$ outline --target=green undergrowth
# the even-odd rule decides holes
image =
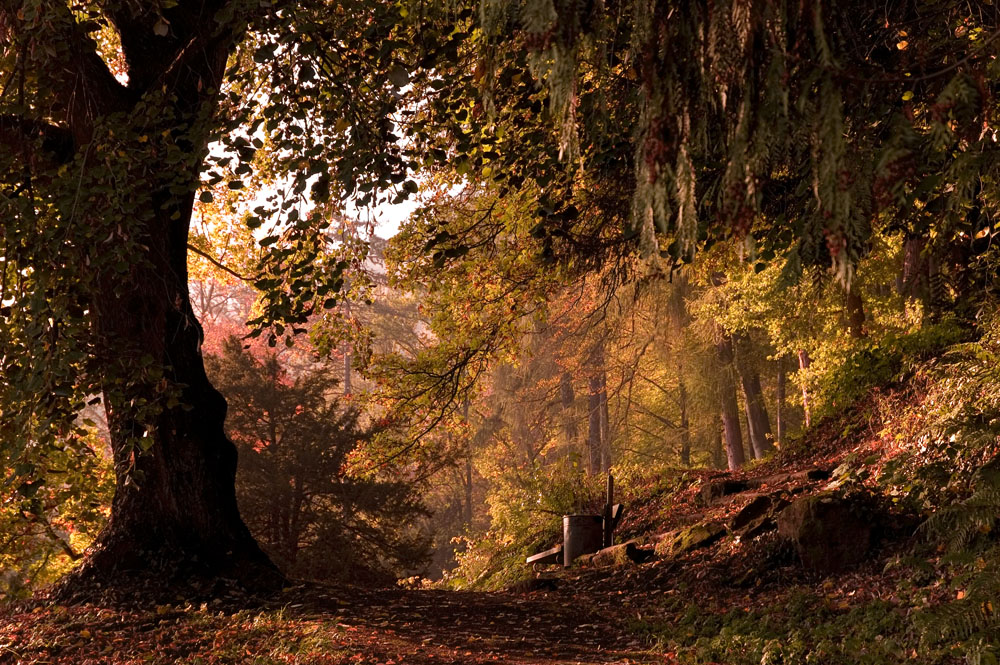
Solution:
[[[966,503],[975,493],[987,492],[990,485],[1000,483],[1000,471],[991,471],[1000,449],[1000,319],[995,314],[981,322],[979,339],[952,344],[925,358],[917,350],[907,363],[908,385],[901,388],[902,402],[898,399],[882,407],[881,424],[872,424],[870,412],[859,412],[855,420],[866,422],[848,423],[845,430],[854,427],[866,430],[873,444],[864,455],[852,452],[837,471],[845,483],[863,483],[875,489],[902,509],[924,516],[939,533],[954,536],[956,528],[961,534],[961,543],[966,544],[969,529],[992,528],[979,510],[979,520],[964,526],[956,518],[971,511]]]
[[[674,655],[680,664],[763,665],[785,663],[817,663],[825,665],[889,665],[905,662],[920,665],[959,663],[994,665],[1000,661],[1000,625],[993,605],[1000,591],[1000,547],[994,542],[958,555],[907,556],[890,559],[883,577],[872,576],[858,583],[831,578],[815,587],[797,586],[763,598],[715,598],[716,607],[684,599],[665,604],[657,620],[633,621],[631,629],[647,636],[659,650]]]
[[[532,571],[525,564],[526,557],[550,547],[561,539],[563,514],[591,510],[599,495],[598,479],[584,477],[579,470],[570,466],[561,466],[542,474],[537,466],[527,469],[511,469],[498,475],[487,496],[491,525],[485,533],[461,537],[462,550],[457,554],[458,566],[445,577],[442,586],[455,589],[500,590],[513,586],[533,576]]]
[[[906,610],[885,601],[877,600],[855,607],[839,609],[821,595],[806,591],[794,591],[778,603],[751,609],[733,608],[724,613],[712,613],[695,604],[690,605],[673,621],[650,623],[635,626],[656,640],[658,649],[673,653],[680,663],[724,663],[728,665],[792,663],[822,663],[827,665],[886,664],[907,661],[918,663],[938,663],[949,654],[947,649],[934,648],[917,651],[921,641],[906,616]]]
[[[847,357],[840,365],[821,380],[818,387],[818,402],[824,406],[822,415],[831,415],[863,399],[872,389],[895,383],[910,375],[926,361],[938,356],[947,349],[973,338],[975,329],[952,318],[946,318],[941,321],[904,334],[896,333],[888,334],[878,340],[867,341]]]
[[[822,596],[806,591],[793,591],[781,603],[752,609],[733,608],[724,613],[712,613],[692,604],[679,615],[676,622],[653,623],[642,626],[657,641],[659,649],[674,653],[681,663],[725,663],[729,665],[783,663],[821,663],[828,664],[897,663],[909,658],[918,640],[907,627],[907,621],[901,610],[883,601],[875,601],[855,608],[837,610]],[[932,657],[940,658],[939,652]]]

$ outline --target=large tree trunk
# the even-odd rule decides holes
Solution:
[[[125,161],[109,203],[92,202],[89,213],[98,229],[103,221],[120,218],[113,245],[93,244],[91,265],[96,266],[97,288],[90,307],[101,364],[116,479],[110,518],[83,565],[68,578],[62,591],[69,596],[95,580],[106,584],[127,583],[132,575],[151,576],[171,585],[193,578],[230,577],[252,586],[280,584],[281,575],[256,544],[238,512],[235,489],[237,453],[223,429],[227,405],[207,379],[201,356],[202,330],[192,310],[188,289],[187,242],[194,197],[207,141],[206,119],[213,115],[227,59],[240,35],[220,23],[210,37],[201,33],[204,24],[214,21],[222,3],[207,3],[200,9],[184,2],[168,10],[171,35],[150,45],[157,13],[122,10],[115,16],[129,63],[130,84],[127,90],[102,75],[102,85],[87,85],[92,72],[81,70],[78,95],[67,115],[78,153],[125,135],[134,151],[149,158]],[[135,105],[141,98],[148,108],[160,108],[161,126],[141,125],[95,135],[102,119],[114,113],[148,122]],[[105,259],[108,252],[122,252],[123,267]],[[180,155],[170,166],[156,163],[167,154]],[[124,217],[119,202],[129,200],[130,212]]]
[[[721,415],[725,439],[728,467],[731,471],[740,468],[745,462],[745,456],[742,439],[734,373],[733,361],[734,357],[732,339],[728,336],[723,336],[716,346],[716,350],[720,365],[719,386],[721,409]]]
[[[278,583],[280,575],[255,542],[238,513],[235,490],[237,451],[223,430],[227,403],[207,379],[201,356],[201,330],[188,299],[186,259],[187,229],[194,193],[170,199],[154,199],[156,222],[148,225],[144,244],[150,247],[146,265],[134,266],[127,276],[109,275],[94,308],[96,326],[112,383],[129,376],[128,385],[110,384],[105,393],[117,484],[108,525],[99,536],[88,559],[70,580],[116,582],[136,573],[175,577],[222,576],[241,580],[252,585]],[[143,413],[142,401],[158,406],[160,413]],[[178,405],[170,407],[167,394],[175,390]],[[145,366],[150,370],[138,373],[135,368]],[[169,220],[177,212],[180,219]]]

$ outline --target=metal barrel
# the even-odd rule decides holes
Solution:
[[[572,564],[573,560],[581,555],[596,552],[602,548],[604,537],[603,517],[599,515],[563,515],[563,560],[564,566],[568,567]]]

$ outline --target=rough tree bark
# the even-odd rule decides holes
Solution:
[[[277,582],[276,570],[258,547],[239,515],[235,497],[236,449],[223,430],[227,403],[207,379],[201,357],[201,331],[187,298],[186,235],[194,193],[158,202],[155,223],[149,226],[143,240],[150,249],[148,266],[135,266],[126,284],[107,284],[94,305],[96,327],[109,364],[120,364],[112,374],[127,377],[131,364],[146,354],[165,367],[165,377],[170,385],[183,386],[180,396],[182,407],[166,408],[148,427],[134,413],[129,403],[137,394],[153,397],[157,387],[140,384],[125,392],[108,392],[105,397],[116,473],[116,489],[109,522],[100,535],[90,557],[73,577],[82,581],[119,579],[122,572],[151,571],[230,576],[252,584]],[[152,441],[145,453],[135,450],[133,436],[144,430]],[[180,220],[169,221],[176,212]]]
[[[720,366],[719,387],[722,419],[728,468],[733,471],[739,468],[745,463],[745,456],[742,439],[733,363],[734,356],[732,338],[724,334],[716,344],[716,351]]]
[[[137,180],[118,181],[118,194],[144,203],[139,219],[120,241],[131,243],[127,270],[97,269],[97,286],[90,307],[99,358],[106,369],[105,398],[117,482],[109,520],[85,561],[64,583],[63,594],[72,594],[93,582],[122,583],[133,573],[161,577],[228,576],[254,586],[279,584],[281,577],[253,539],[238,512],[235,493],[236,449],[223,431],[227,403],[208,381],[201,357],[202,330],[192,310],[187,281],[187,241],[194,196],[200,182],[197,167],[179,174],[173,169],[152,169],[157,153],[150,152],[147,162],[127,172]],[[65,6],[51,5],[53,24],[72,59],[55,63],[45,73],[63,103],[54,108],[56,128],[65,128],[72,140],[71,156],[90,150],[98,128],[108,117],[129,118],[154,94],[161,104],[163,124],[148,144],[153,152],[159,135],[175,141],[188,155],[199,156],[206,151],[207,133],[197,128],[213,113],[227,60],[244,29],[224,17],[225,1],[181,3],[161,12],[171,29],[164,37],[153,29],[160,15],[125,3],[111,3],[105,13],[118,30],[129,74],[129,84],[118,83],[96,52],[94,44]],[[143,401],[163,403],[163,391],[176,387],[181,406],[164,408],[159,414],[139,413],[135,405]],[[19,1],[0,0],[0,20],[9,27],[19,25]],[[94,221],[109,213],[98,200],[86,212]],[[162,376],[143,375],[135,369],[147,363],[162,370]],[[94,256],[108,249],[94,244]]]

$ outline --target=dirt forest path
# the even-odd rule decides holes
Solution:
[[[613,615],[607,608],[582,598],[560,594],[522,594],[461,592],[437,590],[393,591],[367,593],[353,611],[343,611],[347,625],[357,625],[359,630],[391,631],[389,642],[425,650],[422,656],[430,663],[610,663],[651,662],[642,641],[622,631],[622,617]],[[425,662],[416,659],[406,662]]]
[[[569,593],[483,593],[436,590],[365,590],[298,586],[253,607],[241,607],[238,600],[139,606],[97,604],[66,607],[38,603],[4,608],[0,612],[0,665],[183,664],[244,664],[374,665],[487,664],[538,665],[615,663],[628,664],[669,662],[630,628],[629,619],[605,597],[600,604]]]

